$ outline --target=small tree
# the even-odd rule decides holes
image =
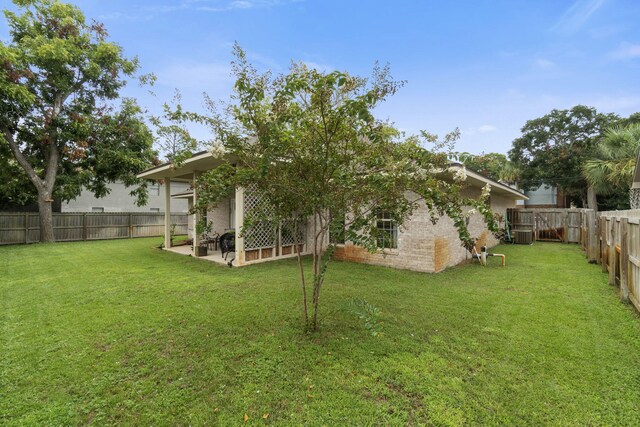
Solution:
[[[244,52],[236,45],[233,69],[236,78],[234,102],[221,109],[212,104],[212,116],[204,118],[212,127],[218,141],[210,150],[224,160],[223,165],[203,175],[199,183],[202,204],[214,204],[228,195],[235,186],[250,188],[262,196],[259,206],[247,212],[243,234],[247,237],[255,227],[273,227],[284,221],[298,245],[302,244],[300,227],[311,218],[312,286],[312,316],[307,308],[307,278],[299,250],[298,257],[305,324],[313,330],[317,329],[320,295],[335,248],[328,238],[330,233],[339,233],[344,239],[376,252],[385,232],[376,226],[382,211],[401,226],[421,201],[427,204],[434,222],[443,214],[452,218],[466,248],[473,247],[473,241],[466,228],[463,206],[473,206],[480,210],[493,228],[493,216],[484,201],[464,198],[460,195],[464,173],[460,173],[458,181],[450,179],[446,153],[424,150],[422,143],[436,141],[435,137],[423,132],[420,136],[406,138],[388,122],[377,120],[372,113],[376,106],[397,91],[404,83],[391,80],[388,68],[376,67],[370,80],[352,76],[343,72],[320,73],[301,64],[293,64],[289,73],[274,78],[268,73],[260,74],[247,62]],[[456,131],[443,139],[446,146],[457,138]]]
[[[0,152],[8,152],[25,174],[13,178],[12,182],[26,178],[35,191],[25,191],[25,198],[36,192],[40,215],[40,241],[47,242],[54,240],[51,203],[55,196],[65,200],[76,198],[84,186],[99,197],[108,193],[107,183],[120,179],[128,186],[139,183],[135,175],[153,160],[152,137],[144,123],[141,110],[133,100],[125,100],[118,111],[112,103],[125,83],[124,77],[132,77],[138,68],[137,60],[125,59],[119,46],[107,40],[107,32],[100,23],[87,23],[83,14],[77,7],[54,0],[13,0],[22,14],[4,10],[10,30],[10,43],[0,42]],[[143,184],[132,192],[142,204],[146,199],[146,186]],[[12,184],[2,183],[5,195]]]
[[[197,140],[192,137],[186,125],[188,121],[189,117],[188,113],[184,112],[182,108],[182,95],[177,89],[170,103],[163,103],[163,114],[160,116],[151,116],[150,121],[155,128],[156,140],[156,145],[161,153],[167,161],[179,164],[195,152],[199,146]]]

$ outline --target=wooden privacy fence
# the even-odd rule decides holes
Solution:
[[[623,211],[603,212],[599,214],[597,231],[598,239],[598,260],[602,267],[602,271],[608,274],[609,284],[620,286],[620,296],[623,301],[630,301],[640,312],[640,209],[632,211]]]
[[[130,213],[53,213],[54,236],[56,241],[74,241],[112,239],[160,236],[164,235],[164,213],[134,212]],[[22,212],[0,213],[0,245],[33,243],[39,241],[39,214]],[[175,235],[187,234],[187,214],[181,213],[171,213],[171,221],[175,226]]]
[[[531,241],[548,241],[570,243],[581,243],[583,238],[583,216],[586,209],[508,209],[507,214],[510,230],[516,233],[531,233]]]

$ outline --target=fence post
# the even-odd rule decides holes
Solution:
[[[608,252],[606,252],[607,248],[607,229],[606,224],[607,226],[607,221],[606,217],[600,216],[600,225],[599,229],[600,239],[600,260],[602,268],[602,272],[605,273],[608,271],[607,260],[608,256]]]
[[[82,240],[85,241],[88,239],[87,224],[87,213],[83,213],[83,223],[82,236]]]
[[[564,210],[562,213],[563,234],[563,242],[565,243],[569,243],[569,224],[568,226],[569,218],[569,214],[567,210]]]
[[[620,224],[620,242],[621,246],[620,263],[620,296],[623,302],[628,302],[629,298],[628,278],[629,258],[629,244],[628,240],[629,228],[628,218],[622,217]]]
[[[26,212],[24,214],[24,243],[27,244],[28,244],[28,234],[29,218],[29,214],[30,213]]]
[[[610,239],[608,256],[609,276],[609,285],[615,285],[616,263],[616,255],[615,240],[616,218],[610,218]]]
[[[586,213],[586,217],[588,234],[588,252],[589,262],[597,262],[598,258],[598,244],[597,240],[598,232],[597,234],[598,225],[596,220],[596,216],[595,211],[591,210]]]
[[[128,218],[128,237],[131,238],[133,237],[133,230],[132,217],[132,213],[129,213]]]

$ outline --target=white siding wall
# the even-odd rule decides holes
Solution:
[[[135,187],[126,187],[121,183],[114,183],[109,185],[111,192],[106,196],[102,198],[97,198],[89,191],[85,190],[75,199],[61,205],[61,212],[91,212],[93,208],[103,208],[105,212],[148,212],[155,211],[164,212],[165,208],[165,195],[164,186],[160,185],[159,191],[150,191],[147,205],[139,207],[135,204],[136,199],[129,194]],[[171,204],[171,208],[172,212],[188,212],[187,199],[172,199]],[[171,182],[171,194],[187,191],[190,187],[189,183],[176,182]]]

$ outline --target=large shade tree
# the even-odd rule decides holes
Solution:
[[[152,137],[143,120],[143,113],[133,100],[126,99],[117,106],[115,102],[127,78],[134,77],[138,67],[137,60],[124,57],[121,46],[107,40],[109,35],[101,23],[89,22],[76,6],[53,0],[13,0],[16,11],[4,10],[10,33],[8,42],[0,42],[0,151],[3,155],[3,163],[22,170],[11,179],[0,183],[0,194],[16,194],[16,187],[26,182],[31,188],[22,192],[22,199],[36,198],[40,214],[40,239],[45,242],[54,240],[51,204],[54,198],[67,200],[78,196],[82,188],[87,188],[99,197],[108,193],[108,183],[119,179],[129,186],[139,183],[135,175],[153,160]],[[131,192],[143,204],[146,196],[145,185],[141,184]]]
[[[528,121],[521,130],[522,135],[513,141],[512,148],[509,153],[510,160],[516,164],[520,171],[520,187],[530,191],[543,184],[557,187],[564,193],[581,202],[584,207],[597,208],[594,189],[585,179],[582,173],[582,167],[585,161],[593,157],[599,139],[605,130],[620,118],[614,114],[605,114],[597,112],[594,108],[579,105],[567,110],[553,110],[545,116]]]
[[[402,84],[391,79],[388,68],[376,68],[371,79],[356,77],[343,72],[322,73],[295,63],[287,74],[275,76],[257,71],[246,59],[244,52],[236,45],[233,69],[236,78],[234,99],[226,106],[213,106],[211,115],[203,119],[212,126],[216,142],[210,151],[222,159],[223,165],[202,176],[198,183],[200,200],[203,205],[215,205],[238,186],[261,194],[262,206],[247,211],[243,235],[250,235],[253,227],[284,222],[298,243],[302,243],[300,230],[311,218],[313,223],[309,230],[313,270],[308,274],[298,252],[304,320],[311,329],[318,328],[318,310],[321,291],[334,250],[334,240],[347,240],[374,251],[380,250],[380,243],[392,238],[376,225],[382,213],[401,226],[421,201],[430,207],[434,222],[443,214],[452,218],[466,247],[471,248],[474,242],[466,227],[465,207],[474,206],[484,214],[488,223],[495,227],[490,209],[483,199],[467,199],[461,196],[464,174],[459,174],[457,180],[450,178],[447,153],[424,149],[423,144],[437,139],[424,132],[419,136],[405,137],[388,122],[376,119],[372,113],[376,106],[396,92]],[[311,311],[307,308],[307,283],[310,283]],[[453,132],[440,142],[449,143],[458,135]]]

